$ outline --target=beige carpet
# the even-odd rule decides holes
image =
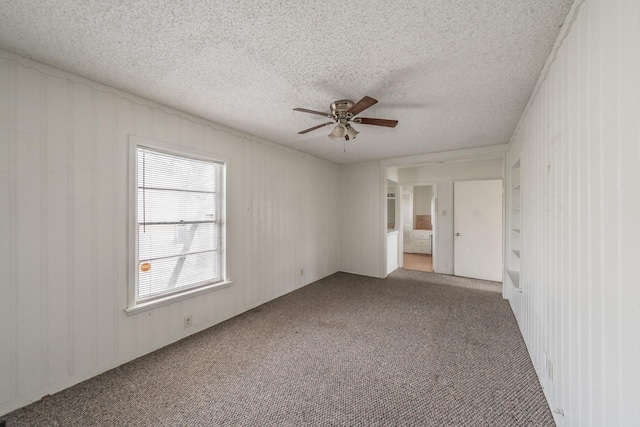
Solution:
[[[218,325],[3,417],[9,426],[326,426],[529,426],[553,425],[553,421],[510,308],[498,292],[499,284],[399,269],[385,280],[338,273]]]

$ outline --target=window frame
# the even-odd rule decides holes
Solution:
[[[127,315],[131,315],[214,291],[228,287],[232,284],[227,275],[226,226],[226,177],[228,161],[224,158],[190,148],[175,145],[140,137],[133,135],[129,135],[129,175],[128,179],[129,193],[129,216],[128,239],[129,243],[128,260],[128,305],[125,311]],[[146,148],[163,153],[189,159],[220,163],[222,167],[220,187],[220,231],[221,281],[211,283],[205,282],[198,286],[190,287],[180,291],[139,302],[137,300],[137,291],[139,272],[138,266],[139,262],[138,187],[138,163],[137,154],[140,147]]]

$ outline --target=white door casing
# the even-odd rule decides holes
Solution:
[[[464,181],[454,182],[454,274],[458,276],[497,281],[502,281],[502,253],[503,201],[502,179],[496,180]]]

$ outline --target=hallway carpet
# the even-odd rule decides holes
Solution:
[[[533,426],[553,425],[553,420],[509,305],[499,294],[497,284],[400,269],[382,280],[340,272],[222,323],[5,416],[8,426],[306,426]]]

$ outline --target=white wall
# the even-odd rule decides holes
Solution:
[[[414,219],[413,214],[414,210],[413,205],[413,187],[409,186],[410,187],[402,187],[401,200],[401,216],[403,223],[403,229],[412,230],[414,225]]]
[[[640,257],[640,2],[620,0],[588,0],[575,3],[562,33],[547,68],[513,139],[509,165],[522,152],[522,203],[521,294],[509,288],[507,293],[539,376],[552,407],[562,411],[564,415],[555,414],[560,426],[640,426],[640,283],[638,266]]]
[[[378,161],[340,165],[340,270],[346,272],[375,277],[386,277],[386,225],[385,221],[386,199],[386,177]]]
[[[433,194],[433,188],[430,186],[417,186],[413,188],[413,207],[414,209],[413,216],[415,222],[415,215],[431,215],[431,201]]]
[[[205,121],[46,66],[0,51],[0,350],[0,415],[221,321],[330,274],[338,271],[338,166],[244,136]],[[128,317],[124,311],[127,305],[127,222],[128,216],[127,137],[131,134],[189,147],[228,158],[228,264],[232,287]],[[183,316],[193,314],[194,327],[183,330]]]
[[[398,168],[392,167],[388,167],[390,168],[385,168],[386,175],[387,179],[397,182],[398,180]]]
[[[395,231],[387,234],[386,241],[386,261],[387,259],[386,268],[386,274],[390,274],[398,268],[398,240],[399,232]]]
[[[453,274],[453,181],[484,179],[499,179],[503,177],[504,171],[503,161],[500,157],[495,159],[460,161],[441,163],[437,163],[416,167],[399,168],[399,182],[403,187],[413,185],[428,183],[436,184],[437,209],[436,218],[432,218],[435,223],[434,259],[436,263],[434,271],[445,274]]]

